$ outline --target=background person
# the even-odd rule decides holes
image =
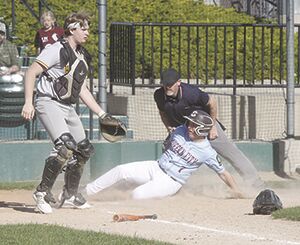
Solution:
[[[6,35],[7,35],[6,31],[6,27],[4,23],[0,21],[0,76],[13,74],[17,73],[20,69],[19,64],[19,60],[18,51],[16,45],[15,45],[6,39]]]
[[[56,25],[56,20],[54,14],[50,11],[46,11],[41,15],[40,19],[40,23],[41,23],[43,27],[37,31],[35,38],[35,46],[37,50],[37,54],[38,54],[47,46],[54,43],[55,42],[61,37],[62,37],[64,33],[64,29]]]
[[[176,128],[171,134],[165,146],[165,150],[161,157],[156,161],[147,161],[133,162],[117,166],[87,185],[86,190],[87,195],[93,195],[101,191],[122,180],[134,183],[138,185],[132,192],[132,198],[137,199],[160,198],[173,195],[178,192],[188,179],[202,164],[206,165],[217,173],[222,180],[229,186],[233,193],[234,197],[241,199],[242,195],[234,179],[228,171],[226,171],[223,165],[220,161],[215,150],[211,146],[207,138],[208,133],[213,125],[213,119],[206,113],[198,110],[192,112],[189,116],[185,117],[187,123]]]
[[[57,42],[43,50],[26,72],[25,79],[25,102],[22,112],[22,116],[26,119],[31,120],[36,112],[39,119],[45,128],[54,144],[54,148],[46,160],[41,182],[37,187],[33,197],[40,212],[45,213],[52,213],[52,208],[50,203],[56,203],[51,191],[59,173],[65,168],[65,183],[61,197],[61,206],[65,201],[77,208],[87,208],[90,206],[79,192],[78,194],[78,188],[85,164],[94,152],[93,146],[86,137],[84,129],[79,117],[76,112],[74,105],[77,101],[79,97],[87,106],[92,111],[97,114],[100,118],[104,118],[108,116],[97,103],[87,87],[86,82],[91,57],[82,46],[87,40],[89,36],[89,16],[83,13],[73,13],[67,17],[64,24],[65,36],[61,41]],[[36,77],[40,76],[37,85],[37,95],[34,107],[33,103],[33,93]]]
[[[228,139],[224,131],[224,128],[217,119],[217,104],[216,99],[212,96],[199,89],[197,86],[189,84],[181,83],[180,74],[175,69],[169,68],[162,73],[161,78],[163,86],[155,91],[154,96],[155,101],[160,114],[161,119],[170,134],[176,127],[186,122],[185,116],[189,115],[191,112],[198,109],[203,110],[209,114],[213,118],[214,124],[209,133],[208,137],[213,148],[216,150],[218,154],[225,158],[243,178],[247,184],[256,189],[260,189],[264,188],[264,183],[260,178],[256,169],[249,159],[241,152],[233,142]]]

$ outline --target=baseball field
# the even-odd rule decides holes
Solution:
[[[218,177],[205,168],[192,177],[186,186],[176,195],[165,199],[137,201],[130,198],[130,185],[122,183],[89,198],[92,209],[78,210],[67,208],[55,209],[51,215],[38,214],[35,209],[31,190],[4,190],[0,191],[1,206],[0,211],[0,224],[54,224],[82,230],[101,231],[108,233],[126,235],[168,242],[175,244],[203,244],[212,245],[257,244],[261,245],[288,244],[300,244],[300,227],[299,222],[278,219],[274,219],[269,215],[252,215],[252,204],[255,197],[258,193],[244,189],[247,194],[246,199],[231,199],[228,190]],[[261,173],[262,177],[280,198],[283,203],[284,208],[300,206],[300,197],[299,193],[300,181],[300,176],[294,176],[293,180],[280,178],[272,173]],[[156,214],[158,218],[154,220],[147,220],[119,222],[113,222],[113,214],[125,214],[137,215],[150,214]],[[58,194],[61,187],[59,182],[54,189],[54,193]],[[243,187],[240,179],[236,176],[238,182]]]

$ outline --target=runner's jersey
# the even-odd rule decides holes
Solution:
[[[168,142],[166,146],[166,150],[163,154],[159,159],[158,162],[161,168],[170,176],[175,179],[182,184],[186,183],[187,180],[191,175],[194,172],[203,164],[206,165],[217,173],[222,173],[225,169],[218,156],[215,150],[211,146],[208,140],[206,139],[200,142],[194,142],[190,140],[188,133],[188,129],[186,125],[183,125],[176,128],[174,132],[172,133]]]

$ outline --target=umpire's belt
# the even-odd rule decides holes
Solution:
[[[163,169],[158,163],[159,168],[167,175],[173,180],[181,184],[180,182],[173,177],[168,174],[165,169]]]

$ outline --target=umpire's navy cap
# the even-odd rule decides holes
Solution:
[[[180,78],[180,74],[174,69],[172,68],[170,68],[168,69],[163,72],[162,71],[161,78],[162,84],[165,86],[171,86],[177,82]]]

